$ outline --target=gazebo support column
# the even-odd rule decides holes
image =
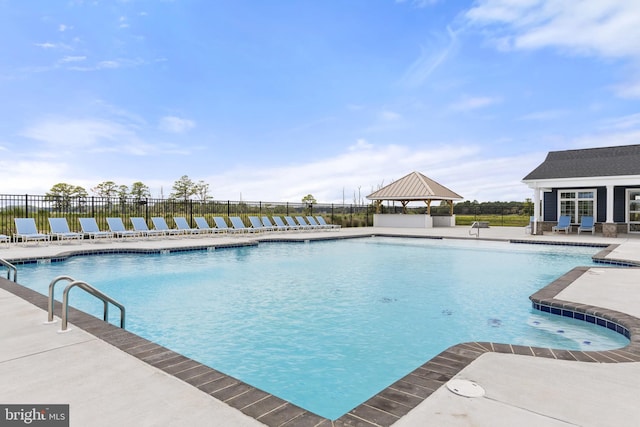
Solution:
[[[430,217],[431,213],[431,200],[429,199],[427,200],[425,200],[425,202],[427,206],[427,212],[426,212]]]

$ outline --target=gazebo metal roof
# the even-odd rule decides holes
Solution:
[[[380,201],[387,200],[404,202],[403,204],[413,201],[448,200],[450,201],[463,199],[463,197],[419,172],[413,172],[368,195],[366,199]]]

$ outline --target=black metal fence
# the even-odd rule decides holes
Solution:
[[[209,223],[213,225],[212,217],[219,216],[226,218],[238,215],[248,225],[248,216],[311,215],[322,215],[328,222],[346,227],[373,226],[373,212],[370,206],[363,206],[340,204],[273,202],[174,200],[145,198],[141,199],[129,198],[87,197],[54,197],[38,195],[0,195],[0,234],[11,236],[15,233],[14,219],[30,217],[34,218],[39,231],[45,233],[49,231],[48,217],[63,217],[67,219],[71,231],[81,231],[78,217],[94,217],[102,230],[108,230],[106,217],[122,217],[124,224],[130,224],[129,217],[144,217],[151,227],[150,217],[164,217],[170,225],[174,223],[172,217],[185,217],[191,226],[195,226],[193,218],[198,216],[205,217]]]

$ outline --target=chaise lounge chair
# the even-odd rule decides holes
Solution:
[[[249,232],[253,233],[259,231],[261,231],[250,227],[246,227],[241,218],[236,216],[232,217],[229,217],[230,220],[232,224],[233,228],[236,232],[244,232],[249,233]]]
[[[197,234],[202,234],[209,231],[202,230],[198,228],[192,228],[188,223],[185,217],[173,217],[173,218],[178,230],[182,230],[184,234],[188,234],[192,235]],[[208,223],[207,226],[208,228]]]
[[[327,224],[323,225],[318,222],[314,217],[309,215],[310,216],[306,216],[306,219],[309,224],[315,228],[322,230],[329,230],[331,227]]]
[[[10,246],[10,241],[11,241],[10,237],[4,234],[0,234],[0,243],[4,243],[6,244],[6,248],[9,248]]]
[[[225,221],[224,218],[216,216],[217,217],[213,217],[214,222],[216,226],[216,230],[218,230],[218,232],[231,232],[235,233],[239,231],[229,227]]]
[[[36,241],[37,243],[41,241],[48,242],[50,241],[51,236],[47,234],[40,233],[37,229],[34,218],[15,218],[14,220],[16,228],[16,232],[14,235],[14,241],[19,242],[28,243],[28,241]]]
[[[85,218],[79,218],[80,226],[81,224],[82,233],[89,238],[90,241],[94,241],[98,238],[105,238],[110,239],[114,237],[113,233],[109,231],[101,231],[98,226],[95,218],[91,217]]]
[[[285,216],[284,219],[289,227],[293,229],[302,230],[310,230],[309,226],[306,227],[300,224],[296,223],[292,217],[290,216]]]
[[[581,221],[581,223],[578,228],[578,234],[579,234],[583,231],[591,231],[592,234],[596,233],[595,232],[594,216],[582,216]]]
[[[142,236],[139,231],[131,230],[126,229],[122,220],[120,217],[107,217],[106,220],[108,224],[110,230],[116,238],[120,238],[131,237],[133,238]]]
[[[84,237],[82,233],[71,232],[66,218],[48,218],[49,223],[51,231],[51,235],[55,237],[58,243],[61,244],[65,240],[82,240]]]
[[[184,230],[170,228],[163,217],[152,217],[151,219],[154,225],[155,230],[163,232],[166,235],[181,235],[186,234]]]
[[[252,229],[256,230],[257,231],[267,232],[272,231],[274,230],[273,226],[267,226],[261,222],[260,218],[256,216],[248,216],[249,220],[251,224]]]
[[[559,220],[557,225],[552,227],[552,232],[565,231],[566,235],[567,234],[572,231],[571,230],[571,217],[567,215],[568,216],[560,216]]]
[[[273,220],[276,224],[276,225],[279,229],[288,231],[291,230],[297,230],[300,228],[297,224],[291,225],[285,224],[282,219],[283,218],[276,216],[272,216]]]
[[[303,230],[313,230],[319,228],[319,227],[314,226],[307,223],[305,219],[301,216],[296,216],[295,218],[297,222]]]
[[[271,221],[268,217],[269,216],[264,216],[261,218],[262,222],[263,226],[264,226],[271,229],[272,230],[281,231],[285,231],[289,229],[286,225],[282,224],[283,225],[273,224]]]
[[[134,229],[136,231],[141,235],[145,237],[161,237],[167,234],[163,231],[159,230],[155,230],[149,229],[145,219],[142,217],[131,217],[130,219]]]
[[[328,228],[336,230],[342,227],[338,224],[328,224],[322,216],[316,216],[315,218],[320,225],[330,227]]]
[[[210,227],[205,217],[194,217],[194,221],[195,221],[198,229],[203,233],[214,233],[227,232],[226,223],[225,224],[225,228],[223,229],[216,228],[214,227]]]

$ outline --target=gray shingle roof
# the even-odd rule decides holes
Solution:
[[[549,179],[586,177],[615,176],[640,175],[640,145],[620,146],[549,152],[544,162],[528,174],[522,181]]]
[[[412,201],[421,201],[433,199],[438,200],[461,200],[463,197],[420,173],[416,172],[412,172],[404,177],[368,195],[367,198],[371,200],[389,200]]]

